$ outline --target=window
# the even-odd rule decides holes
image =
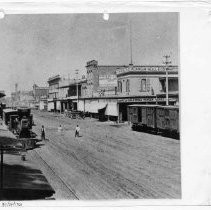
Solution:
[[[122,92],[122,82],[120,81],[118,81],[118,91],[121,92]]]
[[[141,82],[141,90],[142,92],[146,91],[146,79],[142,79]]]
[[[126,81],[126,92],[130,92],[130,82],[128,78]]]

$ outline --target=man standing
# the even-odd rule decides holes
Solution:
[[[45,140],[45,130],[44,125],[42,125],[41,132],[41,139],[44,140]]]
[[[75,131],[75,137],[79,137],[79,134],[80,128],[77,124]]]
[[[62,132],[63,129],[61,125],[58,127],[58,132]]]

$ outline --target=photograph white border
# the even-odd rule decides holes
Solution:
[[[211,89],[210,85],[211,59],[211,4],[204,2],[176,1],[122,1],[87,1],[46,1],[23,1],[0,1],[0,11],[4,12],[5,16],[15,14],[45,14],[78,13],[109,13],[150,12],[180,12],[180,69],[180,91],[181,135],[181,153],[182,199],[175,200],[173,199],[151,200],[129,200],[97,201],[73,201],[69,200],[61,201],[24,201],[22,206],[29,207],[45,207],[49,206],[56,207],[88,207],[89,209],[93,207],[106,207],[110,208],[117,207],[126,207],[162,205],[210,205],[211,201],[211,165],[209,161],[211,158],[211,129],[209,124],[211,119]]]

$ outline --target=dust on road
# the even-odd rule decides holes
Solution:
[[[56,192],[54,198],[59,199],[110,199],[165,198],[181,198],[180,159],[180,142],[177,140],[156,135],[132,131],[128,125],[117,126],[112,122],[100,122],[95,119],[86,118],[85,120],[75,120],[67,118],[59,114],[35,111],[34,114],[34,119],[36,126],[33,128],[36,133],[40,135],[41,124],[45,126],[47,140],[34,150],[29,152],[29,157],[37,163]],[[79,138],[75,138],[74,134],[77,123],[81,129]],[[62,125],[64,131],[58,132],[58,125]]]

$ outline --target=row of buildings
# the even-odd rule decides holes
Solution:
[[[33,86],[33,90],[31,91],[33,99],[30,103],[30,106],[32,106],[50,111],[60,112],[64,112],[64,110],[76,110],[90,113],[94,116],[98,116],[99,113],[107,118],[122,121],[127,121],[127,106],[131,104],[155,104],[166,105],[166,69],[168,73],[168,101],[169,105],[178,105],[179,101],[178,86],[178,66],[166,66],[162,65],[144,66],[136,66],[131,64],[127,66],[115,65],[99,65],[95,59],[91,61],[87,62],[86,67],[87,75],[80,78],[66,78],[59,75],[54,75],[48,79],[48,87],[39,87],[36,85]]]
[[[99,65],[95,59],[86,63],[87,76],[79,79],[71,79],[63,78],[59,75],[56,75],[48,79],[49,89],[48,98],[46,101],[46,106],[49,111],[55,111],[62,112],[66,109],[68,110],[72,109],[91,113],[96,116],[100,113],[105,115],[105,117],[121,121],[127,121],[127,105],[132,104],[155,104],[166,105],[166,68],[168,72],[168,99],[169,105],[178,105],[179,101],[178,86],[178,66],[138,66],[130,65],[126,66],[116,65]]]

